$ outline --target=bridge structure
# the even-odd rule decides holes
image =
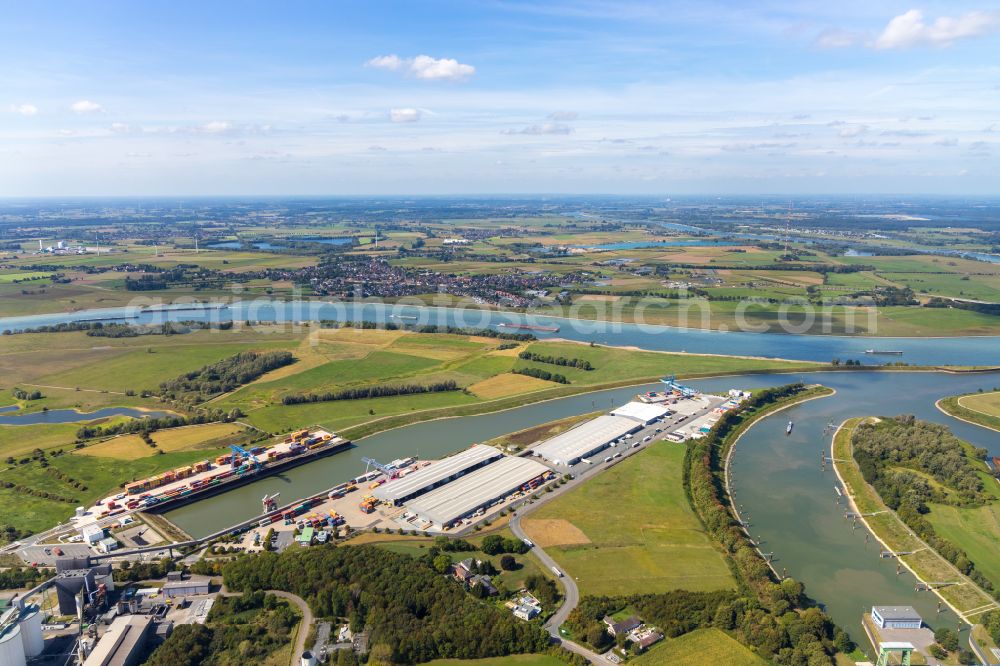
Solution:
[[[898,654],[901,666],[911,666],[911,656],[915,648],[910,642],[881,642],[879,645],[879,654],[876,666],[889,666],[890,660],[891,655]]]

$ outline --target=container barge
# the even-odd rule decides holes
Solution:
[[[207,460],[126,485],[125,493],[107,501],[102,507],[99,518],[103,518],[131,511],[144,511],[159,513],[230,490],[286,469],[346,450],[352,446],[351,442],[326,432],[314,433],[299,431],[277,446],[269,448],[255,447],[246,452],[248,457],[236,453],[221,455],[213,461]],[[191,482],[181,483],[186,478],[192,478]]]
[[[549,332],[557,332],[560,330],[558,326],[551,326],[535,325],[515,323],[508,323],[504,322],[496,325],[501,328],[506,328],[518,330]]]

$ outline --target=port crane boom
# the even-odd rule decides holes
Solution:
[[[231,444],[230,447],[233,457],[233,468],[238,471],[239,476],[249,473],[255,473],[260,471],[261,467],[260,463],[255,456],[243,448],[235,444]],[[242,464],[237,468],[236,463],[239,458]],[[248,468],[245,463],[251,463]]]
[[[371,466],[373,467],[390,478],[394,478],[398,474],[398,470],[382,464],[374,459],[367,457],[363,457],[361,461],[366,463],[366,474]]]

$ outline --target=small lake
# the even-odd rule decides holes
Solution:
[[[224,242],[212,243],[205,246],[211,249],[241,249],[246,245],[254,249],[265,250],[276,250],[283,249],[284,246],[275,244],[265,241],[257,241],[249,242],[245,244],[239,241],[226,241]]]
[[[0,425],[24,426],[42,424],[56,424],[82,422],[102,418],[117,416],[128,416],[136,418],[151,417],[155,418],[167,416],[168,412],[158,411],[148,411],[123,407],[110,407],[91,412],[80,412],[74,409],[57,409],[16,416],[0,416]],[[0,408],[0,413],[6,413],[17,410],[17,406]]]

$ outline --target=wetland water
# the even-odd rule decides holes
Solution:
[[[196,309],[167,308],[145,313],[140,308],[119,308],[0,319],[0,332],[76,321],[99,320],[126,320],[131,323],[146,324],[191,320],[208,321],[293,322],[324,320],[390,322],[393,314],[408,317],[406,324],[472,327],[491,327],[501,323],[527,323],[560,327],[558,332],[530,331],[540,339],[554,337],[619,346],[634,346],[650,350],[771,357],[827,362],[834,358],[857,359],[876,364],[896,360],[919,365],[977,365],[1000,364],[1000,337],[902,338],[876,338],[714,331],[528,315],[510,312],[365,303],[337,303],[318,301],[280,301],[256,300],[234,303],[228,307]],[[902,357],[867,356],[864,352],[869,348],[903,351]]]
[[[760,421],[743,436],[733,457],[736,500],[750,516],[752,534],[763,538],[763,551],[775,553],[775,567],[806,583],[807,590],[859,643],[866,644],[859,620],[863,610],[874,604],[909,604],[915,606],[932,626],[955,626],[956,618],[950,613],[935,614],[936,596],[914,592],[912,575],[895,575],[895,562],[881,559],[874,539],[866,545],[863,529],[852,530],[833,489],[837,479],[829,464],[825,473],[820,466],[821,451],[829,452],[831,433],[823,431],[831,420],[838,424],[850,416],[911,414],[950,426],[958,436],[1000,455],[1000,440],[994,432],[947,417],[933,406],[939,397],[1000,385],[1000,373],[953,375],[940,373],[838,372],[718,378],[688,382],[704,391],[723,391],[733,387],[756,388],[798,381],[821,383],[837,390],[836,396],[807,402]],[[564,398],[496,413],[415,424],[362,439],[355,448],[165,514],[170,520],[197,537],[258,514],[262,495],[281,491],[282,504],[313,494],[363,472],[362,454],[383,461],[414,454],[426,459],[442,456],[486,439],[567,416],[608,408],[631,399],[640,389],[635,386]],[[784,434],[787,420],[796,421],[792,435]]]
[[[114,416],[128,416],[136,418],[150,417],[155,418],[166,416],[168,412],[158,411],[151,411],[122,407],[111,407],[97,410],[93,412],[80,412],[74,409],[55,409],[14,416],[0,415],[0,425],[23,426],[41,424],[56,424],[82,422]],[[5,414],[15,413],[19,410],[16,405],[12,408],[0,408],[0,413]]]

